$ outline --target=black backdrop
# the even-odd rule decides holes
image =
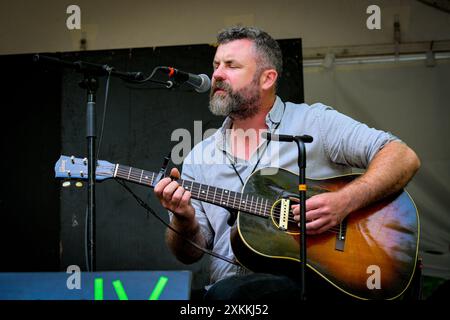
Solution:
[[[75,71],[32,63],[31,55],[0,57],[1,68],[10,79],[2,89],[5,109],[12,110],[12,116],[3,117],[2,138],[2,162],[7,178],[2,186],[1,209],[7,223],[1,223],[3,254],[1,271],[19,271],[64,270],[70,265],[78,265],[85,271],[85,234],[86,186],[64,188],[54,179],[53,166],[60,154],[86,156],[86,92],[77,85],[83,76]],[[111,77],[105,124],[99,159],[153,171],[159,170],[164,157],[178,141],[170,141],[173,131],[181,128],[190,132],[193,144],[199,141],[194,134],[194,121],[201,121],[201,131],[220,127],[223,118],[212,116],[208,110],[208,94],[199,94],[184,86],[170,91],[153,84],[131,85]],[[176,261],[164,243],[165,227],[153,217],[148,215],[118,183],[112,180],[97,184],[97,222],[97,270],[154,270],[187,269],[194,271],[194,288],[202,285],[207,277],[206,257],[192,266],[186,266]],[[119,70],[151,72],[158,65],[171,66],[194,73],[204,73],[211,75],[215,47],[207,45],[182,46],[65,53],[55,55],[66,60],[81,60],[113,66]],[[284,56],[284,71],[279,88],[279,96],[286,101],[303,102],[303,85],[301,47],[301,39],[279,40]],[[149,189],[135,185],[129,185],[133,191],[147,201],[168,222],[167,213],[155,199]],[[96,108],[98,134],[99,138],[102,118],[106,79],[100,77]]]
[[[30,55],[17,55],[13,56],[0,56],[0,68],[2,76],[1,95],[1,155],[2,179],[0,197],[0,271],[30,271],[59,270],[59,184],[53,177],[53,162],[60,152],[61,108],[61,70],[52,67],[42,68],[34,64]]]

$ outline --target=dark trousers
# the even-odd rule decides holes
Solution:
[[[207,291],[203,289],[194,291],[191,296],[191,300],[268,300],[272,301],[283,300],[299,300],[301,291],[300,282],[296,279],[281,275],[277,275],[264,273],[254,273],[249,275],[239,276],[233,276],[217,282]],[[345,302],[346,301],[355,301],[357,299],[337,289],[324,279],[313,272],[307,270],[306,277],[306,300],[321,300]],[[412,283],[399,300],[421,300],[421,287],[422,277],[420,265],[417,266]]]
[[[204,300],[208,301],[215,300],[258,300],[277,301],[296,300],[300,299],[300,295],[301,291],[300,284],[297,280],[286,276],[262,273],[255,273],[250,275],[238,276],[233,276],[219,281],[212,286],[209,290],[197,291],[192,296],[192,300]],[[316,278],[314,281],[307,281],[306,294],[308,300],[330,299],[337,300],[348,300],[349,297],[337,290],[329,284]]]
[[[217,282],[207,291],[204,297],[205,300],[285,300],[294,299],[300,295],[300,286],[293,280],[285,276],[260,273],[256,273],[254,274],[239,276],[233,276]]]

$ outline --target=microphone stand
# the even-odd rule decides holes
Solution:
[[[52,57],[44,56],[37,54],[33,58],[34,62],[42,61],[44,62],[58,64],[68,68],[74,69],[79,72],[84,74],[84,80],[79,83],[80,87],[86,90],[87,94],[86,113],[86,126],[88,174],[88,200],[87,198],[88,214],[87,221],[88,227],[88,262],[87,260],[88,271],[96,271],[96,234],[95,226],[96,216],[95,197],[96,165],[97,161],[95,151],[96,129],[96,115],[95,110],[96,98],[96,94],[98,87],[98,76],[105,76],[109,75],[118,77],[125,81],[134,81],[144,79],[142,72],[126,72],[116,71],[113,67],[81,61],[71,62]],[[169,84],[160,81],[149,79],[145,80],[163,84]]]
[[[88,246],[88,264],[89,268],[88,271],[96,271],[96,253],[95,244],[96,238],[95,221],[96,217],[95,210],[95,189],[96,165],[97,161],[95,152],[96,130],[96,115],[95,111],[96,97],[96,92],[98,88],[98,80],[93,76],[85,72],[85,79],[78,85],[87,90],[86,127],[86,132],[88,157],[88,186],[87,190],[88,196],[88,237],[89,241]]]
[[[306,237],[306,189],[307,191],[305,174],[306,164],[306,152],[305,143],[311,143],[314,138],[308,135],[296,136],[280,134],[263,133],[262,137],[268,140],[274,140],[282,142],[291,142],[293,141],[297,144],[298,150],[299,182],[298,187],[299,195],[300,217],[300,258],[301,266],[300,270],[301,292],[301,301],[306,300],[305,279],[307,258]]]
[[[300,257],[301,265],[300,272],[301,288],[301,292],[300,297],[302,301],[306,300],[305,278],[307,257],[306,240],[306,180],[305,176],[306,162],[306,153],[304,141],[300,138],[295,138],[293,141],[297,144],[298,150],[299,181],[299,184],[298,188],[299,192],[300,208]]]

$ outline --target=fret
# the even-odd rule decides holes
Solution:
[[[131,166],[128,173],[127,181],[128,180],[130,180],[130,176],[132,168]]]
[[[191,183],[190,190],[189,190],[192,194],[192,188],[194,183],[192,180]]]
[[[239,205],[239,210],[243,209],[242,208],[242,204],[245,204],[245,201],[243,199],[243,195],[241,192],[240,196]]]
[[[141,170],[141,174],[140,177],[139,182],[142,183],[142,179],[144,171],[145,170]]]
[[[263,209],[262,206],[263,198],[257,197],[257,204],[259,200],[260,202],[258,206],[257,209],[259,215],[263,215],[263,211],[262,213]]]
[[[268,213],[268,199],[266,199],[265,211],[264,214],[267,215],[268,215],[269,211]]]
[[[233,198],[233,202],[232,207],[235,208],[237,207],[235,207],[236,195],[238,193],[234,192],[232,193],[234,193]]]
[[[132,174],[131,174],[133,181],[138,182],[139,182],[138,177],[139,173],[139,169],[136,169],[136,168],[132,170]]]
[[[252,199],[250,205],[250,211],[255,211],[252,209],[253,203],[254,199],[253,201],[254,196],[252,194]]]
[[[119,168],[119,164],[116,164],[113,177],[116,177],[117,175],[118,170]]]
[[[216,202],[217,202],[216,197],[217,187],[214,187],[215,190],[214,191],[213,201]]]
[[[245,205],[245,209],[247,209],[248,202],[248,198],[249,194],[247,194],[246,197]]]
[[[152,172],[152,175],[150,179],[150,185],[153,185],[155,176],[155,174],[156,173]],[[148,175],[146,178],[148,179]]]
[[[196,184],[196,188],[198,188],[197,195],[198,193],[198,198],[201,199],[202,189],[202,184],[196,183],[195,186]]]
[[[256,197],[255,209],[258,213],[259,210],[258,209],[258,199],[260,198]]]
[[[222,190],[220,204],[223,204],[222,199],[223,199],[224,189],[220,189]]]
[[[203,200],[207,200],[207,197],[205,197],[205,193],[206,194],[204,189],[204,185],[201,184],[200,187],[201,193],[203,197]]]
[[[210,186],[208,184],[206,194],[206,200],[208,200],[208,195]]]
[[[123,166],[123,168],[121,168],[122,172],[121,173],[122,178],[125,179],[126,179],[126,175],[125,172],[126,172],[128,167],[127,166]]]
[[[227,190],[225,190],[225,193],[228,193],[228,198],[226,202],[226,205],[229,206],[230,192]]]
[[[202,185],[200,184],[196,184],[196,188],[198,188],[197,195],[198,193],[198,198],[201,200],[203,200],[201,196],[202,192]]]
[[[122,165],[118,165],[117,171],[117,175],[120,179],[121,175]]]

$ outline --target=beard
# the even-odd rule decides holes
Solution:
[[[239,90],[234,91],[230,85],[222,81],[217,81],[213,87],[211,88],[209,109],[214,115],[223,116],[229,116],[233,119],[240,119],[240,120],[249,118],[253,116],[258,112],[260,101],[260,95],[257,84],[259,77],[254,78],[250,85]],[[214,94],[215,89],[222,89],[224,92],[218,94]]]

